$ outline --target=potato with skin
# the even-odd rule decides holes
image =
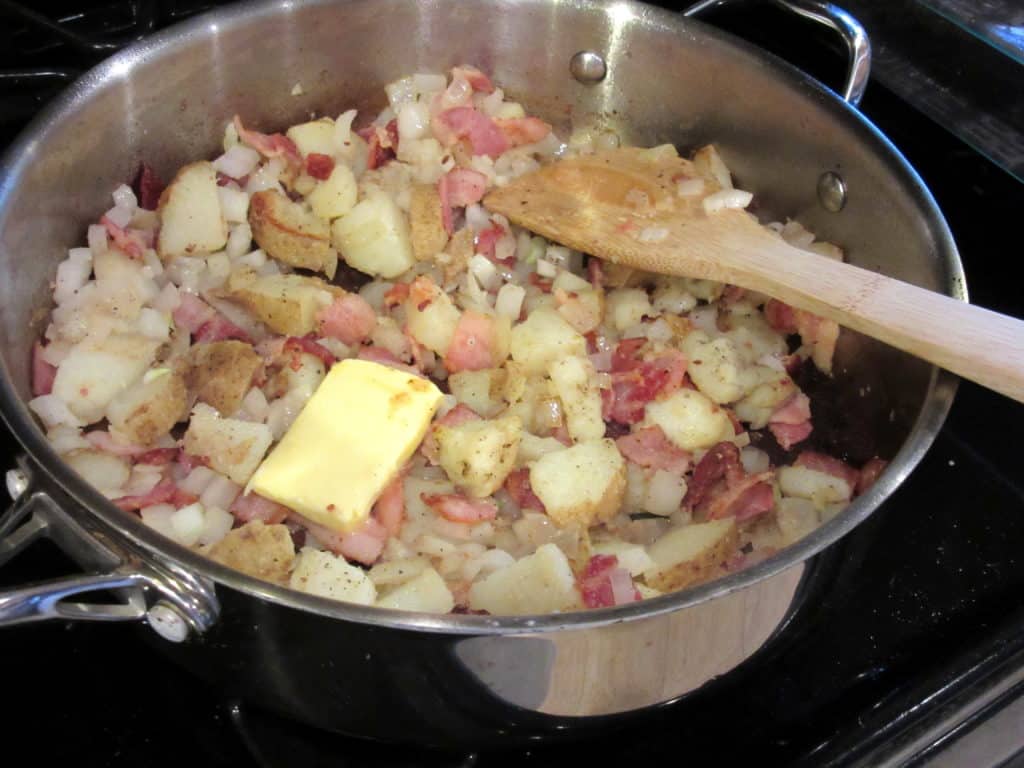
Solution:
[[[692,451],[710,447],[723,440],[731,439],[735,433],[727,412],[697,390],[679,389],[667,397],[646,403],[644,426],[659,426],[669,440],[682,449]]]
[[[590,360],[584,357],[572,356],[551,363],[547,369],[554,388],[561,402],[570,436],[577,441],[600,439],[605,433],[605,425],[602,414],[602,403],[600,390],[596,382],[596,372]]]
[[[438,447],[440,465],[454,483],[472,497],[481,498],[488,496],[501,487],[508,475],[514,467],[522,430],[521,420],[514,415],[494,420],[475,420],[453,426],[439,425],[434,428],[434,434]]]
[[[207,459],[211,468],[227,476],[238,485],[246,485],[273,441],[271,430],[265,424],[220,417],[207,406],[199,406],[193,411],[189,426],[184,436],[184,447],[187,453]]]
[[[363,569],[348,563],[343,557],[307,547],[302,549],[296,558],[290,577],[289,585],[292,589],[336,600],[368,605],[373,603],[376,598],[376,590],[374,584]]]
[[[365,273],[386,278],[396,277],[411,267],[415,262],[405,215],[391,197],[382,191],[375,191],[368,194],[347,213],[333,222],[331,226],[331,241],[347,263],[354,268]]]
[[[419,261],[431,260],[444,250],[449,238],[443,224],[441,201],[436,185],[425,184],[412,187],[409,215],[410,227],[410,237],[415,258]]]
[[[582,442],[562,450],[545,453],[530,468],[530,486],[543,503],[549,517],[559,528],[576,527],[584,528],[608,520],[616,514],[621,506],[626,486],[626,464],[612,439],[602,439]]]
[[[738,529],[734,516],[702,523],[696,523],[673,529],[664,534],[646,549],[654,564],[642,574],[647,585],[663,592],[675,590],[706,580],[721,571],[721,565],[734,553],[738,540]]]
[[[235,340],[199,343],[190,349],[186,381],[190,390],[194,392],[199,400],[213,407],[223,415],[230,416],[240,408],[243,399],[251,386],[253,377],[262,365],[262,360],[249,343]]]
[[[53,393],[66,403],[74,415],[88,423],[101,419],[111,401],[121,392],[140,378],[154,359],[159,342],[137,334],[114,334],[99,343],[87,339],[74,346],[58,368],[53,384]]]
[[[175,177],[161,195],[158,206],[161,224],[157,241],[157,252],[163,260],[178,256],[190,256],[215,252],[224,248],[228,237],[228,227],[222,212],[216,181],[216,173],[211,162],[202,161],[190,164],[180,169]]]
[[[203,550],[203,554],[220,563],[251,576],[284,585],[289,584],[289,573],[295,558],[294,545],[288,528],[284,524],[267,525],[257,519],[227,533],[220,541]]]
[[[554,543],[546,543],[539,547],[534,554],[521,558],[516,562],[474,582],[469,591],[469,607],[475,610],[485,610],[494,615],[528,614],[542,614],[573,609],[580,607],[580,598],[571,566],[565,554]]]
[[[398,586],[376,601],[377,606],[395,610],[416,611],[431,613],[448,613],[455,605],[454,597],[444,580],[434,568],[427,568],[414,578]]]
[[[324,272],[331,279],[335,274],[337,263],[337,254],[331,246],[330,227],[327,221],[308,212],[298,203],[293,202],[276,190],[264,190],[251,195],[248,218],[254,241],[271,257],[295,267]]]
[[[334,299],[346,295],[344,290],[318,279],[297,274],[287,274],[258,276],[250,271],[239,271],[231,274],[226,287],[225,297],[247,309],[274,332],[285,335],[302,336],[314,331],[317,325],[316,315],[324,307],[329,305]]]
[[[106,413],[111,429],[132,443],[144,446],[152,445],[156,440],[170,432],[173,426],[188,416],[188,400],[186,386],[183,376],[177,371],[167,368],[152,371],[114,398],[107,407]]]

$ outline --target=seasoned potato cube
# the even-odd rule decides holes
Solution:
[[[501,397],[507,372],[499,367],[474,371],[463,371],[450,375],[447,380],[450,391],[460,403],[464,404],[485,418],[493,418],[506,406]]]
[[[547,369],[555,390],[561,402],[570,436],[576,441],[594,440],[602,438],[605,433],[605,425],[602,415],[602,402],[599,388],[595,380],[596,371],[588,358],[572,356],[551,363]]]
[[[563,450],[566,446],[553,437],[539,437],[528,432],[523,432],[521,439],[516,462],[517,467],[525,467],[547,453]]]
[[[653,306],[656,311],[677,315],[691,311],[696,305],[697,299],[688,289],[686,284],[681,278],[666,276],[658,276],[655,281],[655,288],[653,294]]]
[[[273,439],[270,429],[264,424],[219,417],[210,409],[203,407],[194,410],[184,438],[184,449],[190,454],[207,458],[212,469],[226,475],[236,484],[244,486],[255,471]]]
[[[847,501],[851,498],[853,490],[845,480],[827,473],[800,466],[782,467],[777,473],[780,490],[785,496],[796,497],[811,500],[821,509],[827,504]]]
[[[424,557],[412,557],[377,563],[368,572],[369,577],[377,587],[393,586],[406,583],[431,567],[429,559]]]
[[[643,572],[643,577],[647,585],[661,591],[672,591],[708,579],[720,571],[722,565],[733,552],[737,544],[738,530],[734,517],[729,517],[702,523],[691,524],[671,530],[663,535],[647,548],[654,565]]]
[[[330,304],[335,296],[343,295],[343,291],[318,279],[295,274],[256,276],[253,272],[241,271],[232,274],[227,285],[227,297],[246,308],[273,331],[282,335],[303,336],[315,330],[317,326],[316,315],[322,308]]]
[[[332,223],[331,230],[332,242],[347,263],[354,268],[368,274],[389,278],[395,277],[409,269],[415,262],[405,216],[391,197],[380,191],[375,191],[359,202],[346,214]]]
[[[461,315],[446,292],[427,278],[417,278],[414,282],[409,296],[404,305],[406,312],[406,323],[408,332],[418,342],[439,355],[444,356],[448,349]]]
[[[140,378],[153,361],[159,342],[140,335],[122,334],[110,336],[98,344],[87,340],[76,345],[58,367],[52,393],[65,402],[74,414],[88,424],[103,417],[106,408],[117,394]]]
[[[606,321],[620,332],[639,324],[644,316],[653,316],[655,312],[645,290],[638,288],[621,288],[609,292],[606,298],[606,308],[605,313]]]
[[[292,266],[326,273],[328,277],[333,277],[337,263],[337,255],[331,247],[329,225],[327,221],[306,211],[303,206],[290,200],[279,191],[271,189],[257,192],[251,196],[248,218],[254,240],[267,255]]]
[[[311,153],[318,153],[334,157],[335,151],[335,124],[333,120],[325,117],[310,122],[294,125],[287,130],[286,136],[294,142],[300,153],[304,158]]]
[[[162,260],[177,256],[189,256],[216,252],[226,246],[228,235],[228,227],[221,210],[220,198],[217,191],[216,173],[211,163],[203,161],[190,164],[181,168],[161,196],[158,208],[161,224],[157,241],[157,250]]]
[[[251,387],[253,376],[262,364],[262,360],[249,343],[233,340],[195,344],[189,352],[189,365],[186,377],[187,384],[200,401],[208,404],[225,416],[230,416],[240,408],[242,400]]]
[[[411,242],[415,258],[420,261],[434,259],[436,255],[444,250],[449,238],[443,224],[441,200],[435,184],[416,185],[412,190],[409,213]]]
[[[452,481],[471,496],[479,498],[488,496],[501,487],[509,473],[514,467],[522,430],[520,419],[514,415],[495,420],[474,420],[455,426],[438,425],[433,429],[439,450],[439,463]]]
[[[363,569],[349,564],[344,558],[331,553],[307,547],[303,549],[295,559],[294,568],[290,577],[289,586],[293,589],[336,600],[367,605],[372,604],[376,598],[376,590],[374,584]]]
[[[544,373],[551,362],[570,356],[586,356],[586,340],[556,311],[547,307],[541,307],[532,312],[524,322],[516,325],[512,328],[510,351],[513,360],[522,365],[527,373]]]
[[[132,443],[148,446],[164,435],[168,434],[175,424],[184,419],[188,412],[188,401],[185,380],[179,372],[166,368],[153,370],[115,397],[106,408],[106,416],[112,429]]]
[[[357,197],[357,182],[349,166],[339,164],[334,167],[327,179],[320,182],[305,198],[310,205],[314,216],[326,220],[333,220],[349,212],[356,203]]]
[[[542,455],[530,468],[530,483],[534,492],[544,504],[548,515],[559,527],[577,526],[585,528],[597,523],[606,521],[616,514],[621,506],[626,484],[626,465],[613,440],[601,439],[581,443]]]
[[[580,599],[571,567],[564,553],[552,542],[541,546],[532,554],[475,582],[469,590],[469,607],[475,610],[485,610],[494,615],[522,614],[542,614],[567,610],[579,607]]]
[[[741,358],[749,364],[754,363],[766,355],[781,357],[787,354],[786,339],[769,325],[760,312],[744,315],[730,312],[725,316],[729,329],[724,335],[732,340]]]
[[[819,511],[814,502],[808,499],[793,497],[785,497],[779,500],[776,510],[776,521],[786,543],[791,543],[803,537],[818,527],[821,522]]]
[[[395,610],[418,611],[428,613],[448,613],[455,605],[453,595],[442,578],[434,568],[427,568],[414,578],[397,587],[377,601],[376,606]]]
[[[527,375],[522,365],[510,361],[505,367],[506,373],[504,385],[503,398],[508,404],[506,414],[519,416],[525,430],[544,434],[551,429],[551,403],[558,404],[551,389],[550,380],[542,376]]]
[[[289,573],[295,558],[293,542],[288,528],[284,524],[267,525],[257,519],[228,532],[220,541],[202,551],[211,559],[254,577],[285,585],[289,583]]]
[[[592,542],[591,551],[593,555],[615,555],[620,566],[627,569],[634,576],[638,576],[656,564],[642,545],[624,541],[620,539],[609,539],[602,541]]]
[[[701,393],[691,389],[679,389],[663,400],[649,402],[645,407],[645,426],[658,425],[668,438],[680,448],[691,451],[710,447],[719,442],[733,437],[735,433],[731,422],[726,412]]]
[[[685,338],[682,349],[689,361],[687,371],[696,387],[714,402],[721,404],[731,403],[743,396],[744,391],[740,358],[732,341],[724,336],[712,340],[702,331],[695,331]]]

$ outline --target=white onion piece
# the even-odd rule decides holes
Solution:
[[[741,462],[745,471],[749,474],[756,474],[769,471],[770,465],[770,460],[768,454],[761,450],[752,446],[748,446],[741,449],[740,454]]]
[[[152,465],[139,464],[132,468],[131,474],[123,489],[125,495],[131,496],[138,495],[144,495],[153,489],[162,479],[162,468]]]
[[[259,191],[275,189],[284,194],[279,182],[280,175],[284,169],[284,161],[278,157],[273,157],[250,174],[245,186],[245,191],[251,195]]]
[[[653,322],[645,325],[647,339],[668,343],[673,337],[673,331],[667,322],[662,318],[658,318]]]
[[[225,186],[217,186],[217,192],[221,206],[221,210],[226,221],[230,223],[243,223],[247,221],[249,202],[249,195],[244,191]]]
[[[171,518],[176,511],[172,505],[168,504],[158,504],[140,509],[140,516],[145,524],[151,528],[170,538],[174,538],[174,533]]]
[[[733,189],[723,189],[706,197],[701,201],[704,209],[707,214],[713,214],[728,209],[742,209],[747,207],[751,202],[753,197],[752,193],[743,190]]]
[[[179,488],[184,491],[198,497],[204,492],[211,482],[217,478],[219,474],[205,466],[196,466],[179,484]]]
[[[172,313],[181,305],[181,299],[179,289],[172,283],[167,283],[152,302],[152,307],[161,312],[168,313]]]
[[[117,226],[123,229],[127,228],[131,221],[134,212],[130,209],[119,206],[114,206],[103,215]]]
[[[488,291],[495,290],[500,286],[502,281],[501,276],[493,262],[485,256],[476,253],[469,261],[469,268],[473,275],[479,283],[482,288]]]
[[[260,162],[260,154],[255,150],[241,144],[235,144],[223,154],[213,161],[214,169],[227,176],[237,180],[243,178],[251,173]]]
[[[91,275],[92,267],[92,251],[88,248],[74,248],[69,250],[67,259],[58,266],[55,283],[54,298],[57,304],[61,304],[72,298],[86,283]]]
[[[112,197],[116,207],[127,209],[133,212],[138,206],[136,197],[133,191],[129,186],[122,184],[113,191]]]
[[[170,335],[170,320],[169,315],[155,309],[149,308],[143,308],[140,312],[137,321],[137,328],[142,335],[161,341],[165,341],[169,339]]]
[[[199,499],[205,508],[217,508],[226,510],[230,508],[232,504],[241,491],[241,487],[224,476],[217,475],[206,487],[201,494]]]
[[[757,364],[763,366],[779,371],[785,371],[785,365],[781,359],[775,355],[769,354],[765,354],[756,361]]]
[[[205,527],[205,511],[201,503],[194,503],[178,510],[170,516],[171,535],[177,542],[186,546],[192,546],[196,544]]]
[[[51,445],[58,454],[63,454],[75,450],[83,448],[90,448],[91,444],[83,438],[79,429],[66,426],[58,426],[51,429],[47,432],[47,438]]]
[[[209,546],[221,540],[232,529],[235,519],[231,514],[223,509],[215,507],[207,507],[204,519],[204,524],[196,543],[202,546]]]
[[[474,233],[478,233],[487,228],[491,225],[491,219],[489,214],[480,204],[473,204],[466,207],[466,224]]]
[[[260,249],[258,249],[241,256],[238,260],[239,264],[251,267],[258,270],[265,266],[267,262],[267,258],[265,252]]]
[[[79,427],[84,426],[83,422],[71,412],[67,404],[56,395],[50,394],[35,398],[28,403],[29,408],[41,419],[47,428],[59,426]]]
[[[495,310],[498,315],[507,317],[514,321],[518,321],[520,316],[526,292],[522,286],[509,283],[502,286],[498,291],[495,302]]]
[[[249,420],[257,422],[262,422],[266,419],[268,411],[268,403],[266,397],[260,388],[252,387],[243,399],[241,407],[242,415]]]
[[[625,568],[615,567],[609,573],[609,579],[612,591],[614,605],[620,605],[636,601],[636,590],[631,576]]]
[[[652,474],[648,481],[644,509],[651,514],[667,516],[678,510],[687,491],[687,484],[682,477],[659,469]]]
[[[90,250],[94,257],[104,254],[108,249],[108,236],[106,228],[101,225],[89,225],[87,232],[87,242]]]
[[[558,268],[550,262],[544,259],[539,259],[536,264],[536,271],[539,276],[546,278],[553,278],[557,276],[558,272]],[[549,248],[548,253],[553,249]]]
[[[703,194],[705,186],[705,181],[701,178],[689,178],[677,182],[677,195],[681,197],[691,197]]]
[[[400,140],[417,140],[428,136],[430,132],[430,118],[429,107],[426,103],[418,102],[404,103],[397,108],[397,126]]]

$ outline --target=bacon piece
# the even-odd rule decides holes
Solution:
[[[552,129],[551,125],[535,117],[525,117],[521,118],[498,119],[494,121],[510,146],[514,147],[536,143],[548,136]]]
[[[764,309],[765,317],[770,326],[775,330],[785,334],[789,334],[796,333],[797,329],[796,316],[794,308],[787,304],[775,299],[770,299],[765,305]]]
[[[192,342],[213,342],[231,339],[235,339],[249,343],[252,339],[245,330],[236,325],[219,313],[215,313],[214,317],[202,325],[193,335]]]
[[[483,174],[476,171],[464,168],[454,168],[439,179],[438,184],[438,192],[442,207],[442,220],[445,230],[450,236],[453,232],[453,209],[470,205],[479,201],[484,195],[487,179]]]
[[[117,441],[107,430],[93,430],[83,435],[84,439],[96,448],[106,453],[118,456],[139,456],[148,452],[148,448],[127,442]]]
[[[812,356],[817,367],[826,372],[831,371],[831,363],[839,333],[839,325],[833,321],[803,310],[797,309],[775,299],[770,299],[764,307],[766,319],[775,330],[789,334],[796,333],[800,335],[802,343],[812,348]]]
[[[269,525],[280,523],[287,519],[291,511],[286,507],[255,493],[250,493],[237,496],[229,510],[232,515],[243,524],[255,520],[260,520]]]
[[[528,469],[523,468],[511,471],[505,480],[504,487],[519,508],[534,510],[540,512],[547,512],[544,504],[534,493],[530,484]]]
[[[335,363],[337,359],[333,353],[325,347],[314,340],[314,337],[309,336],[305,337],[297,337],[293,336],[286,339],[283,348],[284,352],[291,353],[300,353],[309,354],[320,359],[328,369]],[[296,359],[293,363],[293,368],[297,370],[300,367]]]
[[[209,466],[209,458],[205,456],[198,456],[188,453],[182,448],[179,452],[177,462],[186,475],[198,466]]]
[[[497,507],[493,502],[483,499],[473,499],[457,494],[429,494],[423,493],[420,499],[448,521],[472,524],[495,519],[497,515]]]
[[[855,494],[860,495],[869,489],[888,465],[888,461],[882,459],[878,457],[874,457],[866,462],[861,468],[855,489]]]
[[[435,137],[445,146],[450,147],[462,139],[468,139],[473,155],[484,155],[496,159],[509,148],[509,143],[504,133],[492,119],[472,107],[462,106],[443,111],[433,118],[432,127]]]
[[[100,218],[100,224],[104,226],[115,246],[124,253],[133,259],[142,259],[146,247],[137,230],[124,230],[105,215]]]
[[[775,438],[781,448],[788,450],[808,437],[814,429],[810,421],[797,424],[769,423],[768,428]]]
[[[495,325],[492,317],[467,309],[462,314],[457,324],[450,344],[444,358],[444,363],[449,372],[453,373],[486,369],[494,366],[494,353],[497,342]]]
[[[159,504],[167,503],[179,508],[196,502],[198,497],[180,489],[171,481],[167,480],[159,483],[145,494],[126,496],[112,500],[112,504],[125,511],[133,511]]]
[[[773,412],[769,420],[768,427],[781,447],[785,450],[789,450],[792,446],[806,439],[812,432],[810,400],[803,392],[797,392]]]
[[[37,341],[33,346],[32,365],[32,394],[36,397],[51,394],[57,371],[57,368],[46,361],[43,356],[43,346]]]
[[[620,341],[613,352],[612,359],[612,366],[611,370],[614,372],[623,372],[632,370],[638,367],[642,362],[638,357],[639,350],[648,342],[645,338],[633,338]]]
[[[641,600],[641,595],[633,584],[632,578],[627,570],[619,566],[617,557],[613,555],[593,555],[577,579],[577,585],[582,597],[584,605],[588,608],[608,607]]]
[[[412,366],[405,364],[391,352],[381,347],[375,346],[366,346],[361,348],[358,354],[358,359],[366,360],[384,365],[416,375],[420,376],[421,372]]]
[[[410,290],[410,283],[395,283],[384,295],[383,300],[385,307],[389,308],[400,305],[408,298]]]
[[[302,167],[302,157],[293,141],[281,133],[265,134],[252,130],[245,129],[238,115],[233,118],[235,128],[241,141],[257,151],[266,158],[283,157],[290,166],[297,169]]]
[[[860,477],[860,471],[839,459],[814,451],[806,450],[801,452],[795,461],[793,466],[799,466],[828,474],[843,480],[847,483],[852,491],[856,488]]]
[[[627,424],[638,423],[643,417],[645,405],[660,395],[670,393],[684,385],[688,360],[679,350],[670,350],[651,361],[645,361],[636,356],[646,339],[628,339],[620,342],[612,356],[612,387],[603,404],[605,418]]]
[[[421,451],[431,464],[438,464],[438,450],[434,433],[435,428],[439,426],[446,426],[453,427],[467,422],[482,419],[480,415],[464,404],[459,403],[431,425],[420,447]]]
[[[146,451],[135,458],[135,463],[144,465],[161,466],[167,465],[174,462],[178,457],[182,450],[178,448],[154,448]]]
[[[156,210],[161,195],[166,186],[159,178],[151,167],[147,163],[142,163],[132,184],[133,189],[135,193],[140,207],[146,210]]]
[[[206,323],[215,317],[217,313],[211,306],[201,299],[190,293],[180,292],[180,304],[173,312],[172,316],[176,325],[185,329],[190,333],[195,333]]]
[[[383,491],[375,503],[372,512],[373,516],[388,532],[390,536],[398,536],[405,516],[404,490],[404,473],[400,473]]]
[[[604,286],[605,280],[605,275],[603,267],[603,262],[597,258],[592,256],[588,258],[587,267],[589,280],[594,288],[599,290]]]
[[[715,484],[724,479],[727,484],[735,484],[744,477],[738,449],[734,443],[722,441],[707,451],[695,467],[684,502],[693,508],[699,505],[709,493]]]
[[[332,303],[318,312],[316,317],[321,335],[336,338],[348,345],[359,344],[371,335],[376,326],[376,314],[370,304],[361,296],[355,293],[349,293],[335,299]]]
[[[370,566],[379,558],[388,537],[387,529],[373,518],[369,518],[357,529],[349,533],[342,534],[312,521],[295,512],[290,512],[289,518],[306,528],[325,548],[348,559]]]
[[[469,66],[452,68],[452,74],[453,80],[461,79],[467,82],[474,91],[490,94],[495,91],[495,86],[488,76],[475,67]]]
[[[505,266],[513,266],[515,259],[513,258],[499,261],[495,257],[496,244],[507,231],[499,223],[493,223],[492,225],[478,233],[476,237],[475,248],[475,252],[486,256],[497,263],[501,263]],[[510,259],[513,264],[507,264]]]
[[[692,460],[692,454],[679,448],[669,441],[660,427],[651,426],[616,439],[616,444],[621,454],[628,460],[640,466],[652,469],[659,469],[680,476],[686,473]]]
[[[310,153],[306,158],[305,163],[306,171],[308,175],[319,180],[326,180],[331,174],[335,166],[335,159],[329,155],[318,153]]]
[[[731,516],[735,517],[738,523],[770,511],[774,508],[774,495],[771,483],[772,471],[745,477],[728,485],[725,489],[713,494],[697,508],[710,520]]]

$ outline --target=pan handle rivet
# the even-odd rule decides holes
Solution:
[[[820,175],[817,186],[817,192],[819,200],[824,208],[831,212],[840,212],[846,204],[847,190],[845,182],[840,175],[830,170]]]
[[[595,84],[601,82],[607,76],[607,65],[605,59],[599,54],[593,51],[580,51],[572,56],[569,67],[571,75],[579,82],[585,84]]]
[[[147,621],[150,627],[163,638],[171,642],[180,643],[188,638],[190,631],[189,624],[179,611],[166,602],[160,601],[147,611]]]

